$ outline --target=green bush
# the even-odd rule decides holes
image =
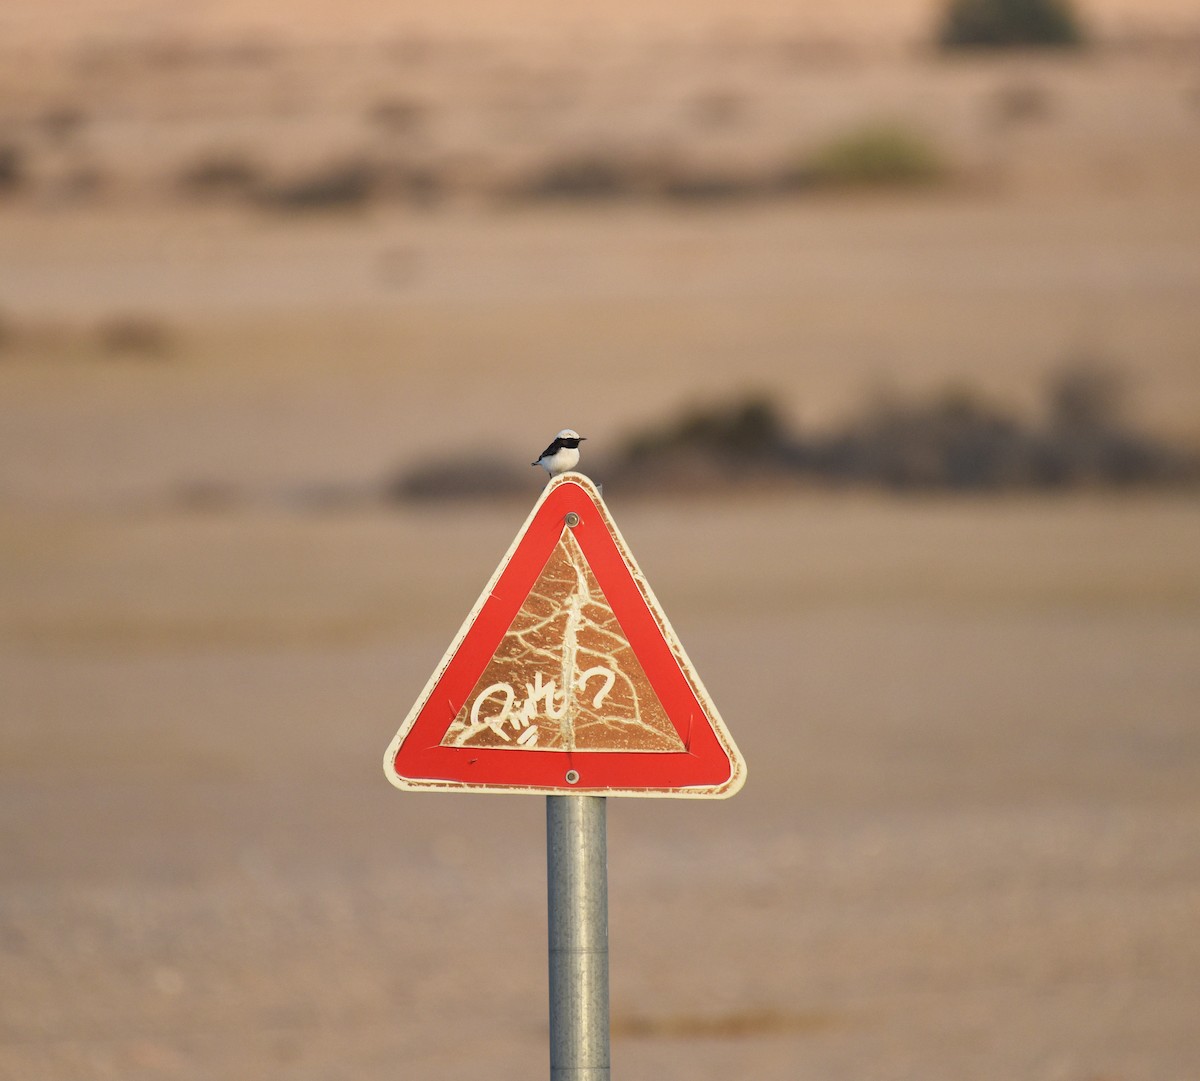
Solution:
[[[944,48],[1071,47],[1082,44],[1084,37],[1083,30],[1068,0],[951,0],[945,10],[939,33],[939,42]]]
[[[932,182],[942,177],[947,170],[940,154],[927,138],[905,127],[890,123],[872,123],[837,138],[816,150],[788,179],[796,186],[875,186],[914,185]]]

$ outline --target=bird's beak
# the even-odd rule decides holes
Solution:
[[[587,437],[579,437],[581,442],[584,441],[586,441]]]

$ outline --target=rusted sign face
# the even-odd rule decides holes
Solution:
[[[551,481],[388,751],[384,770],[398,787],[523,792],[587,792],[592,794],[725,797],[740,788],[746,772],[739,754],[591,481],[569,472]]]
[[[494,747],[516,746],[547,751],[683,751],[683,743],[667,715],[570,528],[565,528],[547,563],[442,742],[445,746]]]

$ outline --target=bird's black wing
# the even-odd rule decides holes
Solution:
[[[564,442],[557,438],[539,455],[538,461],[544,458],[551,456],[563,447]],[[539,464],[536,460],[533,464]]]

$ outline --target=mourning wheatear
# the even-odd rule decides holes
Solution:
[[[587,437],[582,437],[575,431],[568,428],[560,431],[551,443],[531,465],[540,466],[552,477],[575,468],[580,460],[579,444]]]

